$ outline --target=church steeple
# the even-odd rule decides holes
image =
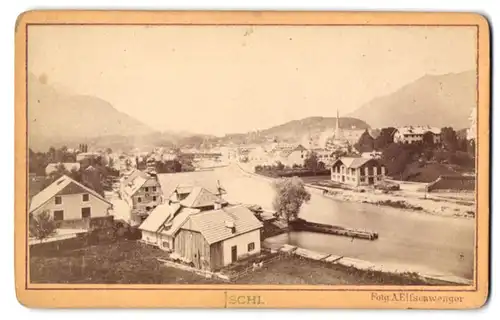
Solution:
[[[339,112],[337,108],[336,126],[336,132],[338,132],[340,128],[339,121]]]

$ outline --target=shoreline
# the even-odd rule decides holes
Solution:
[[[382,207],[388,207],[424,214],[446,217],[465,219],[475,219],[475,206],[461,204],[459,200],[455,201],[451,201],[447,199],[435,199],[431,198],[423,199],[418,197],[395,193],[389,194],[385,194],[373,192],[358,192],[353,190],[318,186],[310,184],[306,184],[307,190],[331,199],[341,201],[370,204]],[[240,163],[234,163],[244,174],[270,182],[275,181],[276,179],[261,175],[244,168]],[[323,194],[324,189],[328,191],[328,194]]]
[[[410,276],[419,278],[425,281],[436,281],[448,283],[452,285],[470,285],[472,280],[453,275],[450,275],[427,272],[420,270],[409,265],[401,265],[377,263],[373,263],[369,261],[326,253],[310,250],[287,244],[285,244],[277,248],[268,248],[268,249],[296,256],[300,258],[323,263],[332,267],[339,266],[346,268],[352,268],[359,271],[372,272],[379,272],[388,275],[404,277]]]

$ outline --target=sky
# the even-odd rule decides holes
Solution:
[[[289,121],[312,116],[336,116],[337,108],[341,116],[353,111],[374,98],[389,94],[427,74],[443,74],[474,70],[476,65],[476,31],[475,27],[299,26],[39,26],[28,28],[28,70],[54,86],[72,93],[96,96],[109,102],[118,110],[132,116],[155,129],[163,131],[184,131],[219,135],[265,129]]]

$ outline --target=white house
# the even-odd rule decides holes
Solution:
[[[250,149],[248,155],[247,154],[248,160],[248,161],[254,164],[264,164],[268,162],[269,160],[269,155],[267,151],[261,146],[257,146],[254,148]]]
[[[368,185],[373,185],[384,180],[385,180],[386,168],[379,160],[372,158],[366,158],[358,157],[360,158],[342,157],[334,162],[331,168],[331,180],[340,183],[353,186]]]
[[[332,164],[335,159],[333,152],[325,148],[315,148],[317,149],[312,149],[311,152],[313,152],[317,155],[318,161],[320,161],[322,162],[326,165]]]
[[[280,162],[285,165],[291,167],[294,165],[303,165],[308,153],[308,151],[305,147],[300,144],[289,144],[285,145],[279,145],[275,147],[272,153],[272,161],[276,163],[276,162]]]
[[[80,169],[80,163],[76,162],[74,163],[51,163],[46,166],[45,170],[45,174],[48,175],[53,174],[51,173],[57,172],[59,167],[62,166],[63,166],[65,170],[69,172],[74,171],[79,171]]]
[[[76,156],[76,161],[80,162],[81,161],[88,159],[95,159],[100,156],[100,154],[95,152],[81,152],[83,153],[78,153]]]
[[[436,144],[441,141],[441,130],[438,128],[427,126],[407,126],[403,127],[397,128],[394,134],[394,142],[404,143],[406,144],[419,143],[424,141],[424,136],[427,135],[432,138],[432,142]]]
[[[133,212],[141,216],[146,216],[153,208],[162,203],[162,192],[161,187],[156,175],[143,172],[139,170],[136,170],[121,182],[120,196],[129,206]]]
[[[80,227],[91,220],[109,216],[109,211],[112,207],[112,204],[96,192],[89,188],[65,175],[63,175],[32,198],[30,203],[29,214],[36,215],[47,210],[51,217],[58,223],[59,227]]]
[[[176,257],[200,269],[215,270],[232,263],[247,256],[260,253],[261,246],[260,231],[263,225],[246,206],[231,206],[218,196],[201,187],[194,187],[188,196],[179,202],[175,203],[165,203],[155,208],[150,215],[139,227],[142,233],[142,241],[173,253],[171,257]]]

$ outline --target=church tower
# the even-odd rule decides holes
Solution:
[[[337,110],[336,126],[335,133],[335,140],[343,140],[343,136],[342,131],[340,127],[340,121],[338,109]]]

